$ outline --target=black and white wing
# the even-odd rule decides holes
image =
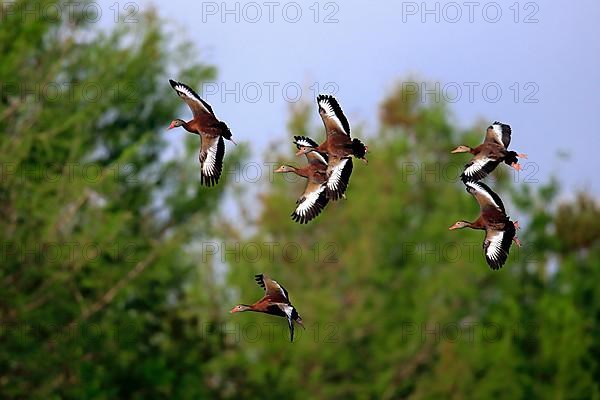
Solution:
[[[314,148],[318,147],[318,143],[317,143],[312,139],[308,137],[302,136],[294,136],[294,143],[298,148],[301,147],[310,147]]]
[[[290,333],[290,341],[293,342],[294,334],[294,323],[293,318],[292,316],[295,310],[294,310],[293,306],[292,306],[288,304],[282,307],[283,310],[286,315]]]
[[[329,164],[327,172],[328,178],[326,184],[327,197],[334,201],[338,200],[342,198],[348,186],[353,167],[352,159],[349,156],[341,159],[338,163],[333,163]]]
[[[291,215],[293,220],[302,224],[306,224],[320,214],[327,204],[329,200],[327,196],[325,184],[321,184],[313,183],[309,181],[305,190],[301,198],[297,202],[297,207]]]
[[[512,131],[510,125],[495,121],[492,125],[488,127],[486,133],[485,142],[489,142],[493,141],[501,145],[507,150],[511,140],[511,135]]]
[[[489,174],[499,165],[500,161],[492,159],[492,158],[485,156],[480,157],[476,155],[470,162],[465,165],[463,172],[461,175],[461,179],[463,182],[472,181],[478,181],[484,178]]]
[[[337,101],[332,95],[319,95],[317,98],[317,102],[319,109],[319,113],[324,123],[328,135],[332,133],[341,133],[350,136],[350,126],[347,119]]]
[[[483,248],[486,260],[491,269],[496,270],[500,269],[505,263],[508,257],[511,244],[516,233],[514,225],[511,221],[508,221],[504,230],[491,230],[493,229],[486,230],[486,236],[483,244]]]
[[[500,212],[505,215],[505,207],[500,197],[493,191],[485,183],[481,182],[465,182],[467,192],[474,196],[478,203],[482,212],[483,213],[492,209],[498,210]]]
[[[202,136],[202,146],[199,158],[201,166],[201,184],[203,184],[210,187],[218,183],[222,171],[224,154],[225,150],[224,141],[222,136],[208,137]]]
[[[289,296],[287,290],[281,285],[277,281],[273,280],[264,274],[259,274],[255,275],[256,282],[265,290],[265,294],[269,297],[270,301],[274,303],[289,303]]]
[[[186,102],[192,111],[194,118],[204,113],[208,113],[214,116],[214,112],[209,104],[200,98],[196,92],[188,86],[182,83],[173,80],[169,80],[170,84],[182,100]]]
[[[305,153],[305,155],[310,163],[315,162],[325,165],[329,164],[328,163],[328,158],[327,154],[316,150]],[[307,137],[299,136],[294,136],[294,143],[298,149],[304,148],[315,149],[318,147],[318,144],[313,140]]]

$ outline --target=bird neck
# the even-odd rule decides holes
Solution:
[[[191,123],[192,121],[187,122],[182,120],[180,120],[182,125],[181,126],[187,131],[191,133],[198,134],[197,130],[192,127]]]
[[[299,168],[291,165],[287,165],[285,166],[289,169],[285,171],[282,172],[287,173],[293,173],[300,176],[305,177],[307,176],[306,171],[304,171],[304,168]]]
[[[465,221],[467,227],[471,228],[472,229],[485,229],[485,227],[482,221],[481,222],[481,218],[480,218],[473,222]]]

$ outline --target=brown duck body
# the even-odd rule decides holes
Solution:
[[[231,131],[225,123],[217,119],[210,105],[199,97],[193,90],[185,84],[170,80],[170,84],[183,101],[189,106],[194,118],[190,121],[176,120],[171,123],[170,129],[179,126],[183,127],[187,131],[201,136],[201,146],[199,156],[199,161],[201,165],[201,183],[208,186],[212,186],[218,183],[222,170],[225,148],[223,138],[233,142]]]
[[[265,291],[265,295],[258,301],[251,305],[240,304],[232,309],[231,313],[250,311],[263,313],[283,317],[287,319],[290,332],[290,340],[293,341],[294,333],[294,322],[303,327],[303,322],[295,307],[291,304],[287,290],[276,281],[263,274],[259,274],[254,277],[256,281]]]
[[[294,211],[291,215],[293,220],[302,224],[307,223],[319,215],[328,203],[329,199],[326,193],[326,184],[328,179],[327,170],[327,158],[313,148],[305,149],[302,144],[296,143],[297,146],[307,158],[308,162],[306,166],[300,168],[288,165],[284,165],[278,168],[275,172],[286,173],[293,173],[307,179],[307,184],[303,193],[296,201],[296,207]],[[316,142],[314,146],[316,149]]]
[[[522,169],[518,162],[518,157],[526,158],[526,154],[519,154],[514,151],[509,151],[508,147],[510,143],[512,131],[509,125],[498,122],[494,122],[487,130],[484,142],[478,146],[474,148],[467,146],[460,146],[453,150],[452,153],[468,152],[474,156],[470,162],[466,164],[463,172],[461,175],[462,182],[471,181],[478,181],[484,178],[496,168],[500,163],[504,162],[517,170]]]
[[[467,191],[475,197],[480,207],[480,215],[474,222],[464,221],[459,221],[449,228],[450,230],[465,228],[467,227],[472,229],[485,230],[486,234],[483,244],[484,255],[489,266],[495,270],[501,268],[507,260],[510,248],[513,241],[518,245],[521,245],[515,233],[518,228],[518,223],[513,223],[506,214],[504,206],[499,196],[495,193],[486,185],[480,182],[473,182],[467,181],[465,183]]]
[[[317,100],[319,112],[325,127],[326,137],[324,142],[318,145],[310,138],[295,135],[296,142],[303,143],[304,150],[298,151],[297,156],[308,151],[315,151],[327,157],[327,174],[326,193],[329,199],[337,200],[343,197],[348,185],[353,168],[352,157],[356,157],[367,163],[366,156],[368,149],[359,139],[352,139],[350,135],[350,126],[338,102],[332,95],[318,95]]]

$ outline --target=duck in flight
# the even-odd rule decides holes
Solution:
[[[486,260],[491,269],[496,270],[502,268],[507,259],[512,242],[514,242],[519,248],[521,244],[515,233],[519,228],[518,222],[512,222],[507,215],[502,201],[498,195],[482,182],[475,182],[467,181],[465,184],[467,192],[471,194],[477,201],[480,207],[480,216],[476,221],[472,222],[462,220],[458,221],[449,228],[451,230],[466,228],[485,230],[486,234],[483,244],[483,249]]]
[[[328,198],[335,201],[342,198],[348,186],[353,167],[352,162],[352,157],[355,157],[367,163],[366,155],[368,148],[357,138],[352,139],[350,135],[350,125],[337,100],[332,95],[319,95],[317,98],[317,104],[326,132],[326,140],[321,144],[317,146],[315,142],[309,138],[298,136],[295,137],[296,142],[303,141],[309,141],[314,144],[298,151],[296,155],[301,155],[314,150],[327,155],[328,159],[327,178],[326,191]]]
[[[328,163],[326,154],[322,154],[314,149],[315,143],[309,139],[302,139],[294,142],[299,150],[303,152],[308,160],[308,164],[300,168],[289,165],[283,165],[274,171],[277,173],[293,173],[307,179],[307,184],[303,193],[297,201],[296,209],[291,214],[293,220],[302,224],[306,224],[319,215],[329,202],[326,192],[327,172]]]
[[[218,183],[222,171],[225,148],[223,139],[231,140],[235,145],[230,129],[225,123],[217,119],[210,105],[198,96],[195,91],[188,86],[182,83],[173,80],[169,80],[171,85],[181,99],[188,105],[191,110],[193,115],[193,119],[187,122],[181,119],[176,119],[171,122],[169,129],[178,127],[182,127],[187,131],[201,136],[201,146],[199,156],[199,160],[201,167],[201,183],[209,187]]]
[[[302,319],[293,305],[291,304],[287,290],[276,281],[271,279],[264,274],[259,274],[254,276],[256,281],[265,291],[265,295],[258,301],[251,305],[240,304],[234,307],[230,312],[233,313],[249,311],[264,313],[287,318],[290,334],[290,341],[293,342],[294,334],[294,321],[304,328]]]
[[[475,148],[463,145],[457,147],[450,153],[462,153],[467,152],[473,154],[474,156],[469,163],[465,165],[461,178],[463,182],[470,181],[478,181],[484,178],[489,174],[503,161],[518,171],[522,169],[518,162],[518,158],[527,158],[526,154],[519,153],[508,150],[511,139],[511,135],[512,131],[510,126],[497,121],[487,128],[486,135],[483,143]]]

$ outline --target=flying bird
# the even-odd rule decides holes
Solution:
[[[509,254],[510,247],[513,241],[520,248],[521,244],[515,233],[519,228],[518,222],[512,222],[507,215],[502,201],[498,195],[482,182],[475,182],[467,181],[465,184],[467,192],[474,196],[480,207],[480,215],[478,219],[473,222],[462,220],[458,221],[449,228],[451,230],[466,228],[485,230],[486,234],[483,244],[483,249],[486,260],[491,269],[496,270],[500,269],[505,263]]]
[[[496,121],[492,125],[487,128],[486,135],[483,143],[475,148],[463,145],[457,147],[450,153],[462,153],[467,152],[473,154],[474,156],[469,163],[465,165],[461,178],[463,182],[470,181],[478,181],[484,178],[490,173],[503,161],[518,171],[522,169],[518,162],[518,158],[527,158],[526,154],[519,153],[508,150],[511,139],[511,126]]]
[[[302,319],[293,305],[291,304],[287,290],[277,282],[271,279],[266,274],[259,274],[254,276],[257,282],[265,291],[265,295],[258,301],[251,305],[240,304],[234,307],[230,312],[232,313],[249,311],[260,312],[283,317],[287,319],[290,332],[290,341],[293,342],[294,332],[294,321],[304,328]]]
[[[318,216],[329,202],[326,192],[327,173],[328,159],[326,154],[321,153],[313,148],[314,141],[309,140],[296,140],[295,143],[298,149],[306,156],[308,163],[306,166],[300,168],[289,165],[283,165],[274,171],[280,173],[293,173],[307,179],[307,184],[303,193],[297,201],[297,206],[291,215],[293,220],[302,224],[308,223],[313,219]]]
[[[342,198],[348,186],[353,167],[352,162],[352,156],[353,156],[367,163],[366,155],[368,148],[358,138],[351,139],[350,134],[350,126],[347,119],[335,97],[328,95],[318,95],[317,102],[319,112],[324,124],[326,132],[326,140],[321,144],[315,147],[316,143],[312,139],[301,136],[295,136],[296,142],[303,141],[309,141],[313,144],[297,152],[298,155],[315,150],[328,156],[327,180],[326,191],[328,198],[335,201]]]
[[[222,171],[225,148],[223,139],[231,140],[235,145],[230,129],[225,123],[217,119],[210,105],[198,96],[195,91],[188,86],[182,83],[173,80],[169,80],[170,84],[182,100],[188,105],[191,110],[193,115],[193,119],[187,122],[177,118],[170,123],[169,130],[178,127],[183,127],[186,131],[197,134],[201,137],[201,146],[199,156],[199,160],[201,167],[201,183],[209,187],[218,183]]]

